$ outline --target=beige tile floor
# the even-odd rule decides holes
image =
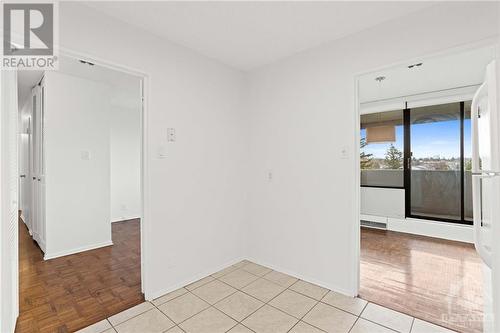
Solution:
[[[113,332],[124,333],[128,332],[145,333],[163,332],[174,333],[217,333],[221,332],[238,333],[254,332],[259,333],[388,333],[400,332],[407,333],[448,333],[452,331],[372,303],[367,302],[359,298],[351,298],[265,267],[245,260],[182,288],[160,297],[150,302],[145,302],[79,331],[87,333]]]

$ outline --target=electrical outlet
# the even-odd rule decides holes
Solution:
[[[167,147],[164,145],[160,145],[158,148],[158,153],[157,155],[159,159],[163,159],[167,158]]]
[[[341,149],[340,154],[340,158],[343,159],[348,159],[349,157],[349,153],[348,148],[347,146],[343,146]]]
[[[167,128],[167,141],[170,142],[174,142],[176,141],[176,137],[175,128]]]
[[[272,182],[273,180],[273,172],[272,170],[268,170],[267,174],[267,178],[268,182]]]

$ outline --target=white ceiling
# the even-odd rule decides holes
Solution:
[[[139,1],[106,1],[104,2],[85,2],[90,7],[161,37],[197,51],[204,55],[241,70],[250,70],[307,49],[345,36],[384,22],[434,5],[437,2],[325,2],[319,1],[315,2],[279,1],[192,2],[176,1],[171,2]]]
[[[359,86],[360,102],[370,102],[393,98],[425,93],[480,84],[484,81],[484,76],[487,64],[493,60],[495,56],[495,48],[492,46],[468,50],[457,53],[413,61],[413,63],[423,62],[420,67],[407,68],[411,63],[400,65],[364,75],[359,79]],[[382,82],[378,82],[374,79],[382,76],[386,77]]]

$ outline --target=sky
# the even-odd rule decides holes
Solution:
[[[460,158],[460,123],[458,119],[451,121],[445,121],[430,123],[411,125],[411,149],[415,158],[421,158],[437,156],[443,157],[448,159],[453,157]],[[385,158],[385,153],[390,145],[390,143],[370,143],[364,149],[365,152],[371,154],[376,158]],[[464,120],[464,131],[465,135],[464,139],[465,159],[471,156],[470,144],[470,119]],[[396,126],[396,142],[393,143],[396,148],[403,151],[403,126]],[[366,138],[366,130],[361,129],[361,138]]]

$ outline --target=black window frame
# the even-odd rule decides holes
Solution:
[[[411,125],[410,118],[411,110],[406,102],[403,110],[403,131],[404,135],[403,142],[403,186],[363,185],[360,187],[369,188],[404,189],[405,193],[405,218],[411,218],[467,225],[472,225],[474,221],[466,220],[465,217],[465,183],[464,179],[465,173],[465,162],[464,151],[465,135],[464,131],[465,111],[465,101],[459,101],[460,111],[460,192],[460,219],[452,219],[436,217],[424,216],[411,213],[411,163],[412,159],[411,144]]]

